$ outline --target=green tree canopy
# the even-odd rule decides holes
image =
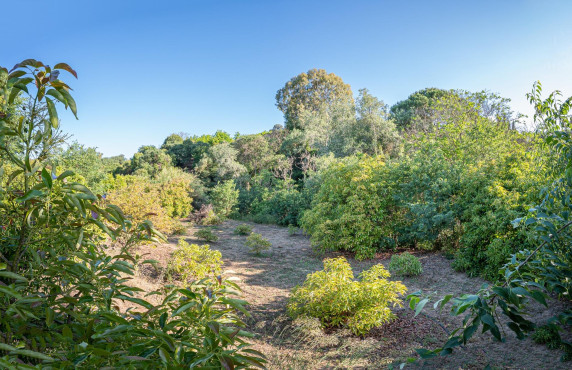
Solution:
[[[344,83],[340,77],[332,73],[328,73],[322,69],[311,69],[306,73],[302,73],[294,77],[286,83],[284,87],[277,92],[276,97],[276,105],[284,114],[287,129],[293,129],[300,128],[300,120],[303,113],[308,111],[313,112],[318,112],[336,103],[345,103],[353,105],[353,97],[351,88],[349,84]]]

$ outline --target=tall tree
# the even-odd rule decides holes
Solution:
[[[277,92],[276,97],[276,105],[284,114],[285,118],[286,128],[290,130],[297,129],[302,129],[300,120],[304,112],[319,112],[336,103],[348,103],[353,105],[353,97],[350,85],[343,82],[340,77],[332,73],[328,73],[322,69],[311,69],[306,73],[302,73],[294,77],[286,83],[284,87]]]

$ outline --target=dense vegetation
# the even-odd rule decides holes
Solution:
[[[519,115],[511,111],[508,100],[491,93],[427,88],[390,107],[363,88],[355,98],[350,86],[338,76],[314,69],[294,77],[276,94],[277,107],[284,113],[285,123],[259,134],[233,136],[221,131],[208,135],[171,134],[160,147],[144,145],[129,160],[122,156],[110,158],[77,143],[65,144],[67,137],[59,131],[58,106],[77,112],[68,85],[59,79],[59,71],[77,74],[63,62],[51,68],[35,60],[26,60],[10,71],[0,68],[0,252],[1,360],[5,367],[20,361],[32,365],[49,362],[56,367],[121,365],[138,367],[202,365],[227,367],[262,366],[263,357],[248,348],[242,315],[246,302],[231,297],[239,287],[220,276],[221,254],[206,247],[181,242],[169,266],[169,274],[182,282],[153,293],[165,297],[160,305],[151,305],[127,282],[140,262],[130,249],[143,242],[157,242],[181,230],[180,219],[187,218],[200,225],[213,225],[232,218],[289,226],[294,234],[299,226],[309,235],[316,251],[344,251],[361,260],[375,257],[380,252],[409,250],[440,251],[451,258],[455,269],[490,280],[491,286],[469,296],[443,298],[437,306],[451,302],[454,314],[470,313],[469,319],[447,345],[435,351],[422,352],[425,356],[452,352],[452,348],[465,343],[480,326],[501,340],[495,307],[499,306],[520,338],[535,327],[521,316],[529,297],[544,304],[546,292],[570,299],[570,189],[572,178],[569,101],[559,101],[557,93],[542,101],[539,83],[529,97],[536,110],[536,131],[525,130]],[[392,319],[388,304],[397,304],[406,287],[385,280],[389,275],[380,265],[362,273],[357,281],[346,261],[337,259],[324,261],[324,270],[308,276],[308,280],[293,292],[289,309],[292,316],[307,315],[319,318],[324,326],[347,326],[357,335]],[[422,274],[421,264],[409,253],[393,258],[390,267],[400,275]],[[260,254],[272,245],[245,225],[235,229],[253,253]],[[409,296],[418,314],[430,299],[419,294]],[[195,234],[209,243],[219,240],[211,228],[203,228]],[[115,306],[116,299],[138,306],[122,313]],[[559,323],[570,323],[570,315],[563,314]]]

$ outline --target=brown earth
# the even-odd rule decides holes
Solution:
[[[293,322],[286,314],[286,306],[290,290],[305,280],[307,274],[322,269],[322,260],[337,254],[319,255],[312,250],[308,238],[300,233],[290,236],[287,228],[248,223],[254,230],[272,243],[272,249],[261,256],[252,255],[244,244],[246,237],[233,234],[234,227],[244,222],[230,220],[214,228],[220,240],[209,245],[223,254],[225,275],[239,277],[245,300],[250,302],[249,310],[253,316],[247,322],[250,330],[256,334],[253,346],[267,355],[270,369],[375,369],[386,368],[392,364],[397,367],[409,357],[417,357],[414,348],[432,348],[446,340],[447,332],[462,320],[451,316],[445,310],[440,315],[428,304],[425,309],[426,315],[413,316],[413,312],[407,308],[396,308],[397,319],[392,323],[373,330],[362,339],[343,329],[323,331],[317,322],[310,320]],[[493,368],[520,369],[569,369],[571,364],[559,362],[560,351],[550,350],[527,339],[521,341],[508,332],[506,343],[493,342],[490,335],[477,335],[466,347],[456,350],[453,355],[418,362],[411,366],[427,368],[476,369],[489,365]],[[411,293],[420,290],[426,293],[434,292],[435,297],[475,292],[485,281],[454,271],[450,266],[450,261],[439,254],[418,254],[423,266],[421,276],[401,279]],[[203,244],[191,235],[198,229],[187,223],[187,233],[183,236],[171,238],[169,244],[140,246],[138,253],[159,261],[161,268],[157,271],[150,267],[142,267],[133,283],[146,290],[155,289],[164,284],[164,270],[170,255],[181,237],[191,243]],[[557,311],[564,307],[564,303],[553,301],[548,309],[536,304],[532,304],[530,313],[533,321],[542,324]],[[387,254],[370,261],[358,261],[348,258],[356,274],[376,263],[388,264],[391,255]]]

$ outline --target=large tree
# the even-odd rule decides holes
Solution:
[[[343,82],[340,77],[332,73],[328,73],[322,69],[311,69],[306,73],[302,73],[294,77],[286,83],[284,87],[277,92],[276,97],[276,105],[284,114],[285,118],[286,128],[291,130],[296,129],[304,129],[301,125],[301,119],[304,112],[320,112],[328,109],[328,107],[337,104],[344,103],[353,105],[353,97],[350,85]]]
[[[412,93],[408,98],[393,105],[390,110],[391,116],[397,126],[401,131],[414,132],[425,132],[430,131],[433,127],[433,110],[440,99],[452,93],[451,91],[444,90],[436,88],[426,88]]]

